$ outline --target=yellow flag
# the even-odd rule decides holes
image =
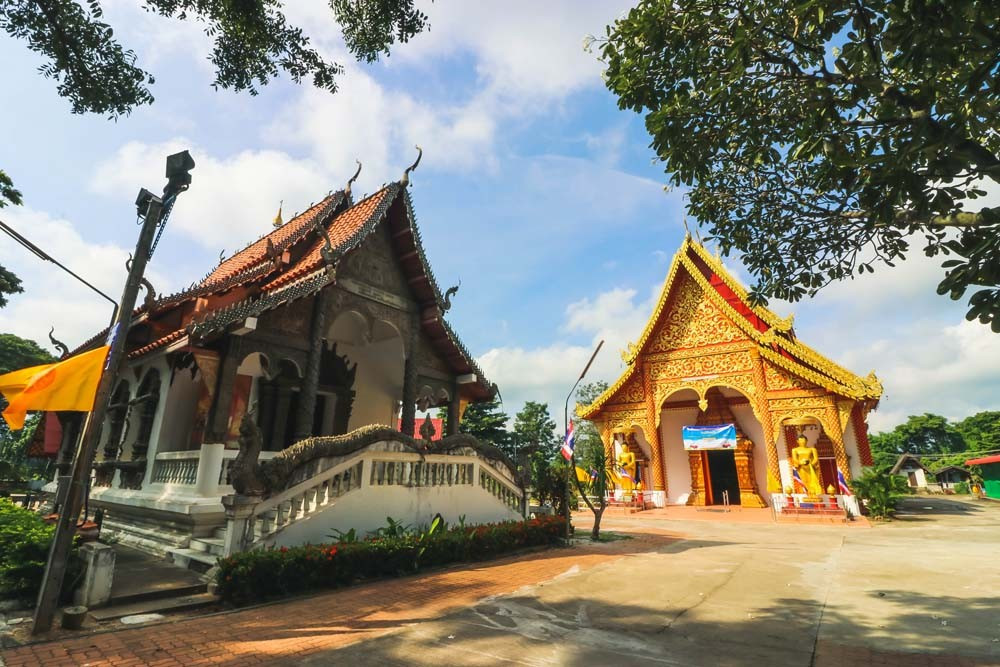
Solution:
[[[101,377],[109,346],[105,346],[95,350],[77,355],[58,363],[38,366],[16,371],[0,376],[0,391],[10,404],[3,412],[3,416],[12,430],[17,430],[23,427],[26,414],[29,410],[60,411],[92,411],[98,383]]]
[[[579,482],[590,482],[591,478],[590,474],[582,468],[576,465],[575,469],[577,478]]]

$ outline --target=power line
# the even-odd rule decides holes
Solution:
[[[6,223],[0,220],[0,231],[4,232],[18,243],[40,259],[53,263],[65,271],[105,299],[114,305],[116,313],[118,308],[118,303],[106,294],[61,263],[15,230]]]

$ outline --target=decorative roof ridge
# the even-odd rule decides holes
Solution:
[[[492,392],[494,384],[490,383],[481,367],[457,334],[442,314],[439,320],[452,342],[458,349],[475,372],[477,376],[477,381],[484,387],[488,389]]]
[[[287,228],[316,210],[309,222],[303,221],[299,223],[300,227],[273,246],[275,251],[279,253],[283,252],[306,237],[317,220],[325,223],[325,219],[336,215],[340,207],[347,199],[343,190],[338,190],[326,196],[318,202],[292,218],[279,227],[272,229],[223,260],[202,279],[202,284],[207,287],[212,284],[204,282],[226,263],[234,259],[265,239]],[[251,277],[259,277],[253,273],[259,270],[261,266],[267,266],[267,259],[265,255],[227,277],[218,279],[222,282],[230,280],[245,280]]]
[[[783,319],[764,305],[751,305],[748,291],[726,268],[720,258],[715,257],[700,243],[687,236],[684,243],[686,248],[692,250],[740,299],[748,309],[769,325],[783,333],[790,332],[794,315]]]
[[[435,304],[443,314],[444,297],[437,281],[423,247],[422,239],[414,211],[411,197],[407,188],[403,187],[404,199],[409,223],[413,232],[414,244],[418,257],[435,297]]]
[[[867,394],[875,387],[870,387],[862,378],[841,367],[797,340],[778,335],[773,328],[761,333],[748,321],[713,287],[709,281],[687,256],[683,256],[681,262],[687,271],[715,306],[721,309],[734,324],[759,346],[762,354],[769,352],[774,356],[767,357],[786,369],[832,391],[850,396]],[[795,362],[770,350],[770,345],[775,345],[798,357]],[[831,385],[830,380],[834,380],[835,385]]]
[[[679,249],[674,255],[655,306],[637,342],[628,344],[628,348],[621,354],[626,367],[618,379],[591,403],[577,408],[576,415],[585,419],[593,416],[631,379],[637,367],[635,363],[659,323],[663,311],[666,306],[680,267],[685,270],[714,304],[721,309],[734,324],[756,344],[766,358],[785,369],[833,392],[858,399],[878,399],[882,393],[882,386],[873,372],[866,378],[862,378],[823,356],[797,339],[780,335],[790,330],[790,318],[781,318],[765,307],[748,307],[771,327],[762,333],[744,317],[712,286],[708,279],[686,253],[692,249],[724,283],[746,303],[748,293],[710,253],[687,234]],[[791,360],[771,349],[771,344],[797,356],[800,360]],[[789,329],[780,327],[787,322]]]

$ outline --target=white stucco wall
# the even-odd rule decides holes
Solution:
[[[173,381],[166,392],[167,396],[160,431],[153,436],[156,444],[150,447],[157,452],[181,451],[190,449],[190,439],[193,426],[201,382],[199,370],[194,379],[189,369],[179,369],[174,374]]]
[[[464,485],[423,487],[389,486],[363,487],[347,494],[325,510],[291,524],[277,534],[272,542],[276,546],[290,546],[307,543],[329,542],[334,529],[346,531],[355,528],[362,535],[386,525],[387,516],[415,526],[429,523],[438,512],[450,523],[458,523],[459,517],[464,515],[466,524],[477,524],[521,519],[521,515],[477,485]]]
[[[685,504],[691,492],[691,482],[690,467],[687,453],[683,448],[681,430],[684,425],[694,424],[697,418],[698,408],[694,407],[688,409],[676,410],[665,410],[661,411],[660,435],[667,475],[667,504]]]
[[[371,424],[395,425],[397,414],[397,404],[402,394],[403,368],[402,343],[397,337],[362,346],[345,343],[338,343],[338,353],[347,355],[351,362],[357,362],[357,369],[354,386],[355,396],[348,428],[352,430]]]

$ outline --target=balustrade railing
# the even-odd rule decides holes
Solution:
[[[191,452],[192,457],[176,458],[157,458],[154,463],[151,483],[167,484],[194,485],[197,480],[199,461],[199,452]]]
[[[509,507],[516,510],[520,509],[522,497],[521,491],[514,488],[506,482],[481,468],[480,471],[480,486]]]
[[[311,476],[260,502],[250,497],[231,495],[222,499],[227,508],[227,531],[224,550],[227,554],[273,543],[280,531],[327,508],[346,495],[367,487],[476,487],[478,467],[478,485],[515,512],[520,512],[523,493],[503,472],[473,454],[453,454],[421,455],[410,452],[393,451],[390,443],[379,442],[342,459],[319,459],[307,469]],[[227,469],[228,461],[222,461],[222,475]]]

